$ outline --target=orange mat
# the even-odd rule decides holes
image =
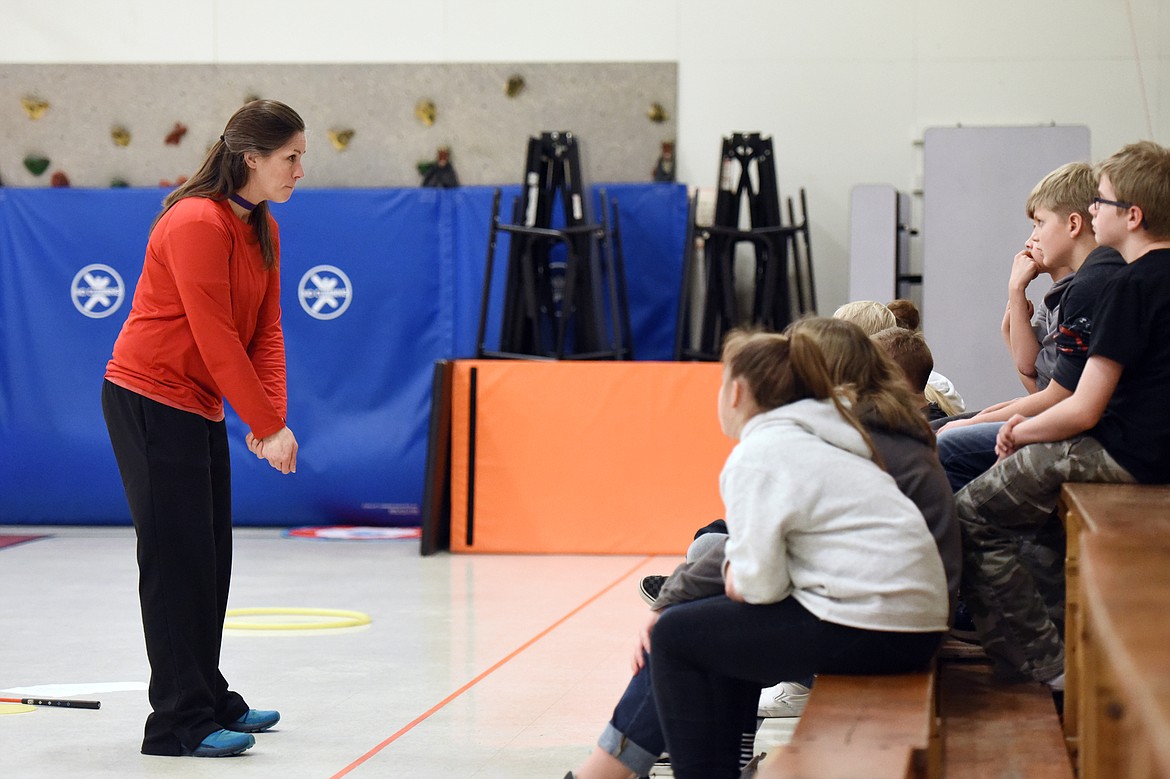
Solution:
[[[734,443],[720,432],[715,409],[721,366],[711,363],[489,361],[468,359],[454,364],[452,391],[450,551],[455,552],[595,554],[682,554],[698,528],[723,515],[717,477]]]

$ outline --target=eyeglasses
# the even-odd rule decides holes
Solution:
[[[1133,206],[1133,203],[1122,201],[1111,200],[1099,197],[1095,197],[1092,201],[1089,206],[1092,209],[1097,209],[1103,205],[1109,205],[1124,209],[1127,209]]]

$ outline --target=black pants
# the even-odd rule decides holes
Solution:
[[[733,779],[739,776],[739,749],[744,717],[755,712],[761,689],[785,680],[800,679],[816,673],[845,674],[878,674],[901,673],[925,669],[940,644],[943,633],[899,633],[857,629],[819,620],[791,597],[769,605],[752,605],[734,602],[722,595],[672,606],[664,610],[651,635],[651,669],[653,690],[674,774],[679,779]]]
[[[226,425],[159,403],[105,381],[102,392],[103,411],[137,535],[140,603],[150,669],[149,698],[153,711],[147,718],[142,753],[158,755],[180,755],[195,749],[207,735],[247,713],[248,707],[241,696],[230,690],[219,669],[223,624],[229,592],[232,556],[230,470]]]

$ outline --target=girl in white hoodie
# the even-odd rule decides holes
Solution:
[[[790,335],[733,332],[725,342],[718,412],[723,432],[739,440],[719,479],[730,533],[724,567],[725,595],[676,605],[663,611],[648,638],[654,694],[675,777],[710,779],[737,777],[741,723],[754,712],[761,687],[817,673],[899,673],[926,667],[947,628],[949,602],[943,562],[919,511],[875,461],[867,434],[834,390],[824,357],[812,336],[798,328]]]

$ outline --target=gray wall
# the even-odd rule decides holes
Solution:
[[[233,111],[251,95],[286,101],[307,120],[309,146],[304,187],[385,187],[418,185],[418,162],[434,160],[438,146],[449,146],[462,184],[519,183],[523,178],[527,137],[546,131],[570,130],[578,137],[586,182],[649,181],[663,141],[673,141],[677,130],[677,66],[672,63],[491,63],[487,64],[259,64],[0,65],[0,179],[9,186],[48,186],[52,171],[64,171],[73,186],[104,187],[117,177],[135,186],[151,186],[192,172]],[[21,99],[31,94],[51,104],[39,120],[31,120],[21,108]],[[430,127],[415,117],[415,105],[424,98],[434,102],[438,115]],[[50,169],[37,178],[21,162],[29,154],[51,159]],[[343,152],[334,148],[328,131],[354,129],[354,136]],[[513,73],[522,75],[527,86],[514,98],[505,95],[504,84]],[[179,146],[163,142],[177,121],[189,128]],[[132,134],[129,146],[119,147],[110,136],[114,126],[123,126]],[[652,122],[647,113],[654,102],[665,108],[666,121]]]

